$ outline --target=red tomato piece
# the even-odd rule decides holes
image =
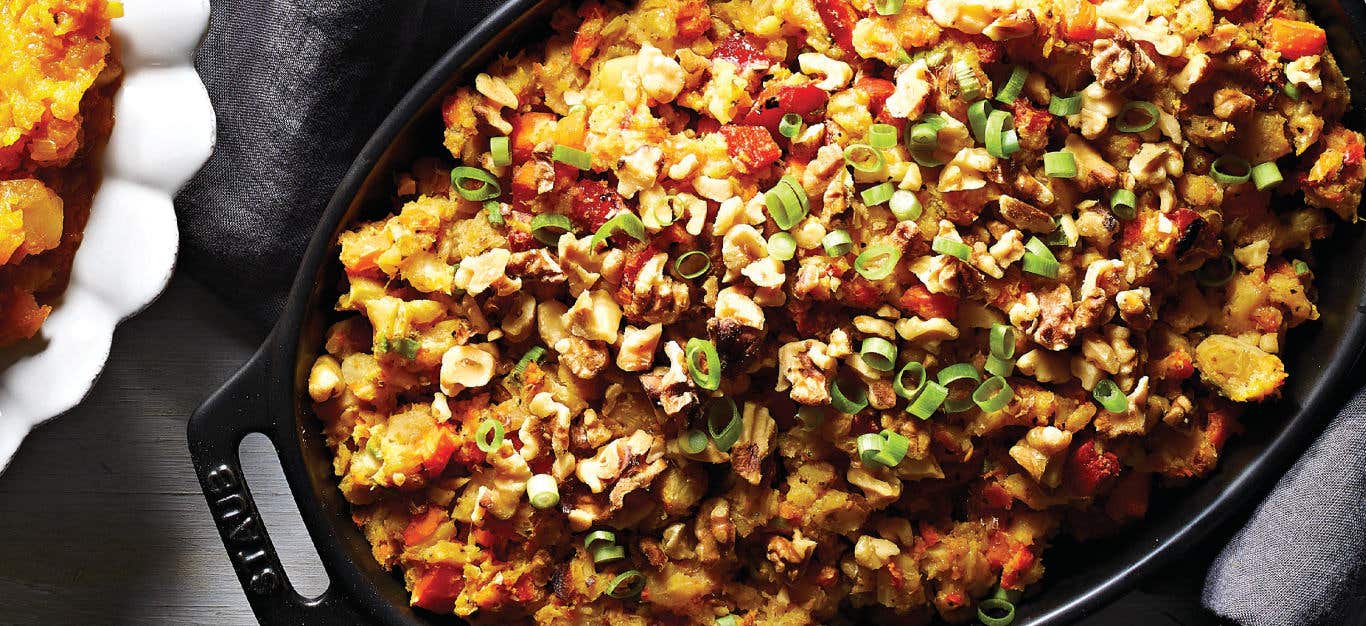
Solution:
[[[852,32],[859,18],[854,9],[847,0],[815,0],[815,6],[822,22],[830,32],[835,42],[846,51],[853,51]]]
[[[722,127],[720,132],[725,139],[729,155],[741,163],[746,172],[752,172],[771,165],[782,156],[781,149],[773,139],[771,133],[763,127],[727,125]]]

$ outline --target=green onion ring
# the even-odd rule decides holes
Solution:
[[[1120,388],[1111,379],[1102,379],[1096,383],[1092,393],[1095,400],[1107,411],[1114,413],[1121,413],[1129,409],[1129,401]]]
[[[707,273],[711,268],[711,262],[709,256],[705,252],[698,250],[693,250],[680,255],[675,259],[674,268],[677,273],[682,277],[689,280],[697,278]],[[693,269],[685,270],[685,266],[690,265],[689,259],[700,258],[701,262]]]
[[[965,60],[960,59],[955,62],[954,71],[962,97],[966,100],[976,100],[981,97],[982,93],[981,85],[974,70]]]
[[[1284,181],[1283,175],[1274,161],[1268,161],[1254,166],[1250,172],[1252,181],[1259,191],[1263,191],[1279,184]]]
[[[538,346],[533,346],[521,357],[510,373],[513,378],[520,377],[530,363],[539,361],[545,353],[545,348]]]
[[[490,150],[491,160],[493,165],[499,167],[505,166],[511,164],[510,139],[506,136],[490,137]]]
[[[697,338],[690,338],[685,347],[685,358],[692,380],[698,387],[708,390],[715,390],[719,388],[721,377],[721,366],[719,356],[713,343],[709,340]],[[697,359],[699,355],[703,356],[706,368],[705,372],[698,366]]]
[[[681,434],[678,439],[678,444],[681,450],[687,454],[697,454],[706,449],[708,438],[706,433],[698,429],[691,429]]]
[[[853,245],[852,238],[848,231],[843,229],[837,229],[829,232],[823,237],[822,242],[825,251],[828,256],[834,257],[843,256],[852,250]]]
[[[1023,66],[1015,66],[1005,84],[994,98],[998,101],[1007,104],[1013,103],[1019,96],[1023,88],[1029,71]]]
[[[556,246],[560,237],[564,233],[572,233],[572,225],[568,217],[555,213],[544,213],[535,216],[532,220],[530,226],[533,236],[542,243],[548,246]]]
[[[855,387],[857,393],[846,395],[840,386],[837,378],[831,378],[829,393],[831,397],[831,406],[842,413],[850,415],[854,415],[860,412],[868,405],[867,392],[861,385]]]
[[[993,110],[991,103],[987,100],[980,100],[969,105],[967,111],[969,127],[974,138],[980,143],[985,143],[986,139],[986,124]]]
[[[1112,195],[1110,201],[1111,211],[1115,216],[1125,220],[1132,220],[1136,215],[1136,207],[1137,199],[1135,193],[1130,190],[1121,188],[1116,190]]]
[[[965,380],[971,380],[975,382],[981,382],[980,374],[972,364],[964,362],[948,366],[940,370],[937,375],[938,383],[947,390],[952,383]],[[972,407],[973,403],[969,393],[969,397],[959,399],[953,398],[947,398],[943,403],[944,410],[951,413],[961,412]]]
[[[909,450],[909,441],[907,437],[889,429],[884,429],[881,433],[884,443],[883,447],[875,456],[875,460],[881,465],[888,467],[893,467],[899,464],[906,456]]]
[[[765,193],[765,204],[774,222],[783,230],[787,230],[793,227],[805,217],[807,213],[809,200],[803,188],[793,179],[789,176],[785,176],[772,188]]]
[[[913,149],[919,148],[920,149],[930,150],[937,149],[938,139],[938,129],[933,124],[927,123],[919,123],[912,127],[911,131],[908,135],[908,148]]]
[[[1287,97],[1297,102],[1301,96],[1301,91],[1297,84],[1287,82],[1284,86],[1283,91]]]
[[[1011,359],[1003,359],[993,355],[988,355],[983,367],[983,370],[995,376],[1008,376],[1013,372],[1014,364]]]
[[[907,400],[913,400],[925,387],[927,380],[927,372],[923,365],[915,360],[905,364],[893,379],[893,390],[900,397]],[[908,372],[915,376],[917,381],[913,388],[907,388],[904,382],[905,377]]]
[[[948,389],[935,381],[927,381],[907,409],[908,412],[923,420],[929,419],[941,406],[948,396]]]
[[[603,530],[598,530],[589,533],[585,538],[584,543],[585,549],[591,552],[594,548],[595,544],[600,542],[609,545],[616,545],[616,538],[614,532]]]
[[[499,226],[505,224],[505,220],[501,212],[502,204],[496,200],[489,200],[484,202],[484,207],[487,219],[489,223],[495,226]]]
[[[1051,114],[1065,117],[1080,113],[1082,105],[1082,97],[1079,93],[1064,97],[1051,96],[1048,109]]]
[[[858,143],[848,146],[844,151],[843,156],[846,163],[855,170],[863,173],[870,174],[881,172],[885,167],[885,157],[881,151],[867,144]]]
[[[1251,175],[1251,168],[1249,163],[1243,158],[1231,155],[1225,155],[1216,159],[1210,166],[1210,174],[1218,183],[1229,185],[1247,182]],[[1229,172],[1230,167],[1241,173],[1235,174]]]
[[[932,241],[932,250],[937,253],[953,256],[964,261],[968,261],[972,251],[972,247],[963,242],[953,240],[943,236],[936,236]]]
[[[632,569],[618,575],[609,583],[606,591],[609,596],[619,599],[623,599],[637,596],[643,591],[646,584],[646,580],[643,574],[637,570]]]
[[[1074,155],[1070,152],[1063,150],[1064,151],[1046,152],[1043,156],[1043,161],[1045,173],[1048,177],[1057,178],[1075,178],[1078,171]]]
[[[1013,390],[1007,381],[1002,376],[996,375],[981,383],[972,395],[972,401],[985,412],[989,413],[1001,410],[1007,406],[1013,397]]]
[[[495,199],[501,195],[501,187],[496,177],[484,170],[477,168],[465,166],[459,166],[451,170],[451,186],[464,200],[479,202]],[[465,184],[470,181],[481,183],[478,187],[470,188]]]
[[[1001,149],[1006,157],[1012,155],[1020,150],[1019,136],[1016,129],[1012,128],[1003,133],[1001,143]]]
[[[1297,276],[1304,276],[1310,272],[1310,268],[1306,262],[1302,260],[1296,259],[1293,264],[1294,271]]]
[[[879,15],[886,16],[896,15],[900,12],[904,4],[904,0],[875,0],[875,9]],[[717,626],[724,626],[718,619]]]
[[[992,111],[986,123],[985,136],[986,149],[991,156],[998,158],[1004,158],[1008,156],[1004,151],[1003,142],[1005,132],[1013,126],[1013,117],[1004,111]],[[1010,124],[1009,128],[1006,124]]]
[[[853,267],[860,275],[869,280],[880,280],[892,274],[901,256],[901,251],[893,245],[887,244],[873,245],[866,249],[855,258]]]
[[[595,564],[604,564],[622,560],[626,557],[626,552],[625,548],[617,545],[602,545],[591,550],[592,559]]]
[[[868,142],[874,149],[886,149],[894,147],[899,143],[898,132],[895,126],[883,123],[876,123],[870,126],[868,133]]]
[[[1002,359],[1010,359],[1014,357],[1016,346],[1016,339],[1013,327],[1005,324],[994,324],[989,331],[989,349],[991,354]]]
[[[728,397],[720,397],[712,400],[708,405],[706,411],[706,419],[708,432],[715,446],[722,452],[728,452],[738,440],[742,430],[743,422],[739,414],[738,408],[734,400]],[[718,428],[717,419],[726,420],[722,426]]]
[[[1055,258],[1042,256],[1031,252],[1026,252],[1022,260],[1022,267],[1023,271],[1048,278],[1057,278],[1061,264]]]
[[[881,337],[872,336],[864,339],[860,349],[860,355],[864,363],[874,370],[885,372],[891,371],[895,366],[897,348],[893,343]]]
[[[898,189],[890,182],[884,182],[867,189],[861,192],[861,198],[865,205],[870,206],[875,206],[880,205],[889,201]]]
[[[977,609],[977,617],[983,626],[1009,626],[1013,621],[1015,614],[1015,608],[1013,604],[1005,600],[996,598],[990,598],[979,602]],[[990,615],[987,611],[997,611],[1004,612],[1003,616],[997,617]]]
[[[1209,260],[1196,271],[1195,276],[1197,282],[1204,286],[1214,287],[1221,286],[1227,283],[1236,275],[1238,266],[1236,259],[1230,254],[1225,254]]]
[[[908,190],[897,190],[889,200],[889,207],[894,216],[900,221],[912,221],[918,219],[923,212],[923,206],[915,193]]]
[[[781,119],[778,126],[779,134],[789,139],[795,138],[802,130],[803,124],[803,120],[801,116],[795,113],[787,113]]]
[[[580,170],[590,170],[592,163],[592,157],[588,152],[570,147],[558,144],[553,147],[552,154],[552,160]]]
[[[879,465],[876,457],[882,452],[886,442],[884,438],[880,435],[875,433],[866,433],[856,438],[856,450],[861,461],[864,465],[875,467]]]
[[[589,250],[593,250],[616,232],[620,231],[641,242],[647,242],[645,226],[638,216],[629,212],[623,212],[606,221],[595,233],[591,241]]]
[[[792,259],[795,255],[797,244],[794,236],[787,232],[779,231],[770,236],[767,242],[768,255],[780,261],[786,261]]]
[[[556,506],[560,501],[560,496],[558,484],[555,478],[548,474],[535,474],[528,479],[526,485],[529,501],[534,508],[543,510]]]
[[[502,445],[504,441],[504,426],[499,420],[492,418],[486,418],[478,427],[475,434],[475,442],[477,447],[482,451],[486,453],[491,453],[499,449]]]
[[[1136,133],[1145,131],[1153,127],[1160,117],[1160,112],[1156,105],[1147,101],[1130,101],[1125,104],[1116,118],[1116,129],[1121,132],[1130,133]],[[1127,121],[1128,114],[1133,111],[1141,111],[1146,118],[1136,123]]]

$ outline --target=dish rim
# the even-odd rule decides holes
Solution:
[[[296,411],[300,377],[302,336],[317,312],[313,305],[324,286],[319,283],[341,227],[375,177],[390,173],[376,169],[432,100],[470,70],[470,61],[522,26],[518,22],[557,0],[509,0],[447,51],[408,92],[370,138],[339,185],[315,231],[295,279],[281,320],[251,360],[193,415],[188,431],[192,456],[212,512],[249,600],[262,623],[284,623],[300,615],[344,619],[365,616],[391,624],[423,624],[450,618],[426,613],[418,615],[405,603],[398,605],[385,596],[364,570],[377,568],[353,561],[335,526],[337,512],[328,509],[318,483],[337,489],[332,475],[319,476],[305,459],[306,422],[317,418]],[[1086,585],[1086,589],[1053,606],[1034,611],[1025,603],[1016,624],[1026,625],[1067,623],[1085,616],[1127,591],[1142,577],[1175,558],[1250,501],[1268,481],[1277,479],[1310,436],[1319,432],[1322,421],[1316,414],[1336,399],[1335,388],[1356,362],[1366,336],[1366,304],[1361,304],[1360,284],[1356,284],[1342,327],[1341,342],[1318,377],[1310,385],[1301,406],[1216,496],[1191,516],[1181,519],[1138,559]],[[236,457],[236,445],[249,432],[262,432],[272,438],[302,517],[332,583],[324,595],[308,600],[293,591],[262,526],[252,541],[243,542],[231,536],[243,511],[218,507],[226,498],[240,500],[245,512],[258,519]],[[1348,33],[1360,66],[1360,52],[1366,49],[1366,5],[1350,1],[1322,0],[1346,13]],[[260,566],[242,558],[241,546],[264,551]],[[269,587],[253,588],[263,575],[283,583]],[[1353,111],[1361,112],[1366,105],[1354,93]]]

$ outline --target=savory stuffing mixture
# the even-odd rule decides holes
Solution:
[[[112,122],[112,97],[122,72],[111,52],[110,21],[123,13],[122,3],[112,0],[0,0],[0,348],[33,336],[51,311],[49,303],[60,296],[66,285],[73,256],[79,244],[99,177],[96,154],[108,138]]]
[[[346,497],[380,564],[401,569],[415,606],[484,623],[621,624],[798,624],[963,622],[1009,623],[1016,602],[1043,576],[1042,553],[1058,533],[1095,537],[1144,517],[1152,488],[1205,475],[1238,427],[1241,404],[1275,397],[1287,376],[1279,356],[1288,328],[1316,318],[1310,247],[1340,220],[1354,221],[1365,178],[1362,135],[1340,125],[1349,97],[1322,30],[1289,0],[644,0],[632,5],[588,1],[557,12],[550,41],[498,61],[444,101],[445,145],[454,159],[424,159],[398,178],[394,212],[340,236],[347,283],[308,382]]]

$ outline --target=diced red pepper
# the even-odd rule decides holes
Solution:
[[[1073,493],[1079,496],[1093,496],[1120,474],[1121,467],[1117,457],[1112,453],[1099,451],[1095,441],[1087,437],[1069,452],[1064,470],[1064,482]]]
[[[711,56],[712,60],[721,59],[729,61],[742,70],[749,68],[766,68],[773,63],[774,59],[765,52],[761,41],[751,35],[737,30],[719,42],[716,46]]]
[[[1048,131],[1053,118],[1047,111],[1031,106],[1025,97],[1019,97],[1013,102],[1014,123],[1019,135],[1021,145],[1027,149],[1038,150],[1044,149],[1048,142]]]
[[[782,156],[782,152],[769,131],[760,126],[746,126],[728,125],[722,127],[720,131],[726,142],[728,154],[742,165],[745,172],[753,172],[772,165]]]
[[[573,188],[569,218],[580,228],[595,231],[613,216],[625,210],[623,197],[600,180],[583,179]]]
[[[897,303],[902,309],[913,313],[923,319],[943,318],[952,320],[956,318],[958,312],[959,298],[948,294],[932,294],[924,284],[916,284],[907,289]]]
[[[785,114],[792,113],[805,116],[824,107],[829,99],[828,93],[811,84],[781,86],[774,94],[760,97],[753,107],[737,122],[742,125],[761,126],[773,133],[777,132],[779,122]]]
[[[846,51],[853,51],[852,38],[852,32],[859,18],[857,13],[847,0],[815,0],[814,4],[822,22],[830,32],[835,42]]]
[[[690,42],[704,34],[711,28],[711,16],[710,7],[706,0],[681,0],[675,15],[676,38],[683,42]]]
[[[864,75],[855,82],[855,87],[868,95],[870,109],[875,113],[880,113],[886,101],[895,90],[895,84],[889,80]]]
[[[1119,522],[1140,519],[1146,515],[1151,487],[1151,475],[1145,472],[1131,471],[1120,478],[1115,487],[1108,496],[1105,509],[1107,515]]]
[[[1281,18],[1272,18],[1267,22],[1264,38],[1267,45],[1288,59],[1296,59],[1306,56],[1322,54],[1326,47],[1326,34],[1323,29],[1312,23]]]
[[[1348,133],[1347,143],[1344,149],[1344,155],[1343,164],[1347,167],[1354,167],[1361,164],[1366,153],[1366,148],[1360,140],[1360,136],[1354,133]]]
[[[1000,583],[1003,588],[1010,589],[1019,589],[1021,585],[1020,577],[1022,573],[1032,568],[1037,558],[1029,546],[1018,543],[1007,561],[1003,565]]]
[[[872,283],[862,276],[856,275],[841,282],[837,295],[838,300],[847,306],[860,309],[874,309],[883,303],[882,294]]]
[[[1151,369],[1154,377],[1164,380],[1184,380],[1190,378],[1195,372],[1192,357],[1184,350],[1177,349],[1171,352],[1153,364]]]
[[[451,613],[454,608],[454,603],[463,587],[463,580],[459,569],[446,565],[434,565],[419,574],[412,587],[411,604],[438,613]]]

